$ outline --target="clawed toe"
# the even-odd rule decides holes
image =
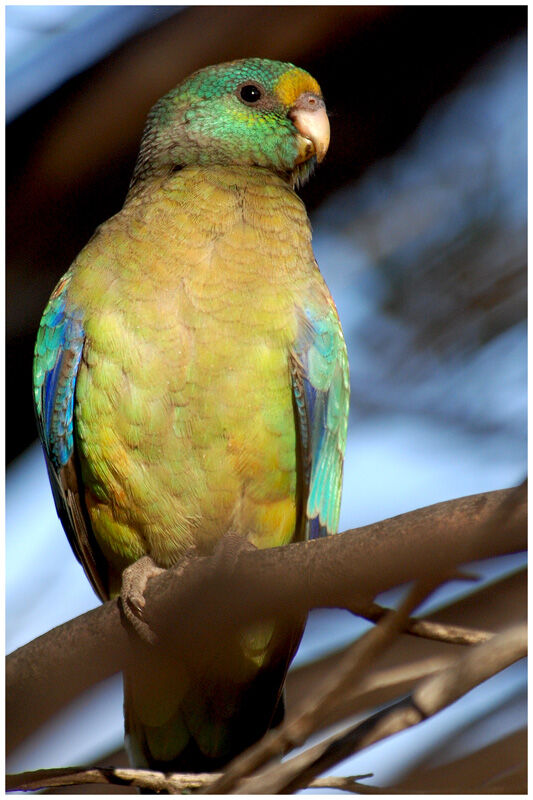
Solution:
[[[123,571],[120,597],[123,616],[128,627],[143,641],[152,645],[157,643],[157,636],[144,619],[145,598],[144,593],[149,580],[165,571],[158,567],[150,556],[144,556]]]

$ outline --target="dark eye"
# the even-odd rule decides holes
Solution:
[[[242,86],[239,93],[241,98],[244,102],[253,104],[259,101],[262,96],[262,92],[256,85],[252,84],[247,84]]]

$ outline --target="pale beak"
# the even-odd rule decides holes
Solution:
[[[313,93],[307,92],[300,95],[289,111],[289,116],[303,140],[300,145],[300,151],[296,163],[300,163],[316,155],[318,163],[322,161],[328,149],[330,137],[330,126],[323,98]]]

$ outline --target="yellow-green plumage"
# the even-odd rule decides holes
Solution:
[[[122,211],[102,225],[76,260],[46,309],[36,348],[34,379],[37,414],[59,512],[75,549],[97,591],[104,597],[119,592],[122,569],[147,553],[162,568],[175,564],[191,546],[207,554],[228,531],[242,535],[259,548],[282,545],[308,535],[312,523],[332,533],[337,529],[349,392],[345,347],[335,308],[314,260],[307,214],[291,185],[309,167],[298,160],[302,145],[287,112],[297,100],[320,91],[311,77],[289,65],[255,60],[220,66],[230,127],[243,123],[252,138],[232,160],[228,145],[232,137],[205,123],[195,134],[190,109],[212,121],[207,111],[216,82],[207,70],[208,90],[199,78],[155,113],[156,124],[145,137],[133,186]],[[135,762],[193,769],[216,767],[262,734],[277,718],[280,686],[298,635],[271,623],[238,633],[219,664],[203,666],[199,674],[189,665],[161,664],[161,675],[150,674],[143,663],[126,678],[128,732]],[[236,79],[272,81],[270,100],[255,129],[249,106],[234,98]],[[293,127],[282,163],[263,164],[246,155],[257,137],[260,152],[282,152],[274,140],[261,146],[262,130]],[[171,107],[188,116],[185,133],[160,145],[162,123],[173,132]],[[177,147],[179,170],[169,169],[165,159]],[[259,705],[255,719],[247,707],[250,700]],[[220,135],[225,148],[215,150]]]
[[[296,503],[296,447],[288,353],[298,329],[298,310],[306,297],[326,309],[326,289],[314,262],[306,213],[302,203],[282,179],[264,170],[234,167],[207,168],[193,167],[150,185],[102,228],[78,258],[70,290],[72,301],[85,302],[87,344],[77,382],[77,430],[90,515],[106,529],[104,546],[112,560],[115,553],[129,562],[148,551],[157,562],[169,567],[192,545],[210,548],[229,528],[252,535],[252,542],[260,547],[286,544],[294,535]]]

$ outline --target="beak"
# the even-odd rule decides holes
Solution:
[[[328,149],[330,137],[330,127],[324,101],[320,96],[311,92],[306,92],[299,96],[291,108],[288,115],[300,135],[301,139],[298,158],[296,164],[301,163],[316,155],[318,163],[322,161]]]

